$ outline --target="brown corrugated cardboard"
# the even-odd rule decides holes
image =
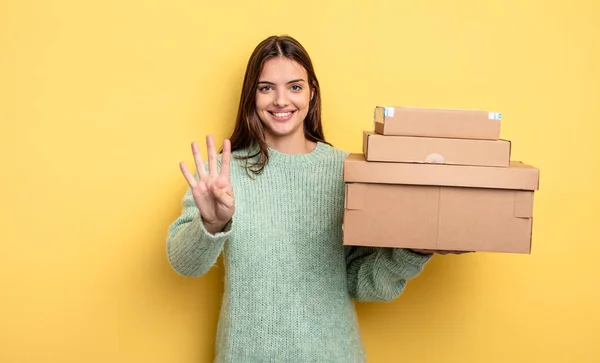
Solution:
[[[466,251],[521,253],[531,253],[531,242],[533,202],[533,191],[521,191],[517,190],[382,184],[347,183],[343,231],[343,244],[348,245]]]
[[[430,108],[399,106],[386,107],[377,105],[374,112],[375,132],[384,135],[416,136],[427,137],[477,139],[498,140],[500,135],[501,121],[501,113],[477,110]]]
[[[381,162],[367,161],[363,153],[353,153],[348,156],[344,162],[344,168],[343,177],[345,182],[395,184],[446,186],[524,190],[538,190],[539,170],[532,166],[512,160],[508,168],[453,165],[425,164]]]
[[[363,152],[367,161],[399,162],[460,165],[503,167],[508,167],[510,162],[511,142],[504,140],[482,140],[447,138],[438,138],[382,135],[368,131],[363,131]]]

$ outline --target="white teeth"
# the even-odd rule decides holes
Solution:
[[[284,113],[272,113],[277,117],[286,117],[292,114],[292,112],[288,112]]]

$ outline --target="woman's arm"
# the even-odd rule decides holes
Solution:
[[[358,301],[389,301],[398,297],[403,291],[408,280],[415,278],[423,269],[425,265],[431,258],[433,254],[421,254],[408,249],[396,248],[352,246],[346,246],[346,254],[348,285],[350,294]]]
[[[183,276],[194,277],[198,277],[204,274],[214,265],[222,250],[225,242],[231,233],[232,221],[227,224],[222,231],[214,234],[207,231],[205,227],[200,214],[196,205],[190,189],[188,189],[183,199],[183,206],[181,215],[175,220],[169,228],[167,240],[167,256],[170,264],[176,272]]]

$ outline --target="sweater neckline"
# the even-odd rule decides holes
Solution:
[[[315,148],[311,151],[307,153],[297,154],[289,154],[278,151],[270,147],[268,148],[269,158],[269,163],[290,165],[290,166],[306,164],[319,160],[325,155],[327,154],[327,144],[321,142],[317,142]]]

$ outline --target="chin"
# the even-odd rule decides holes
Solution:
[[[269,132],[272,136],[277,137],[286,137],[294,135],[296,132],[297,134],[297,130],[285,130],[269,129]]]
[[[272,136],[279,137],[285,137],[293,135],[301,131],[302,129],[302,125],[298,125],[297,127],[293,127],[292,125],[282,125],[274,124],[270,123],[272,124],[268,124],[268,131]]]

